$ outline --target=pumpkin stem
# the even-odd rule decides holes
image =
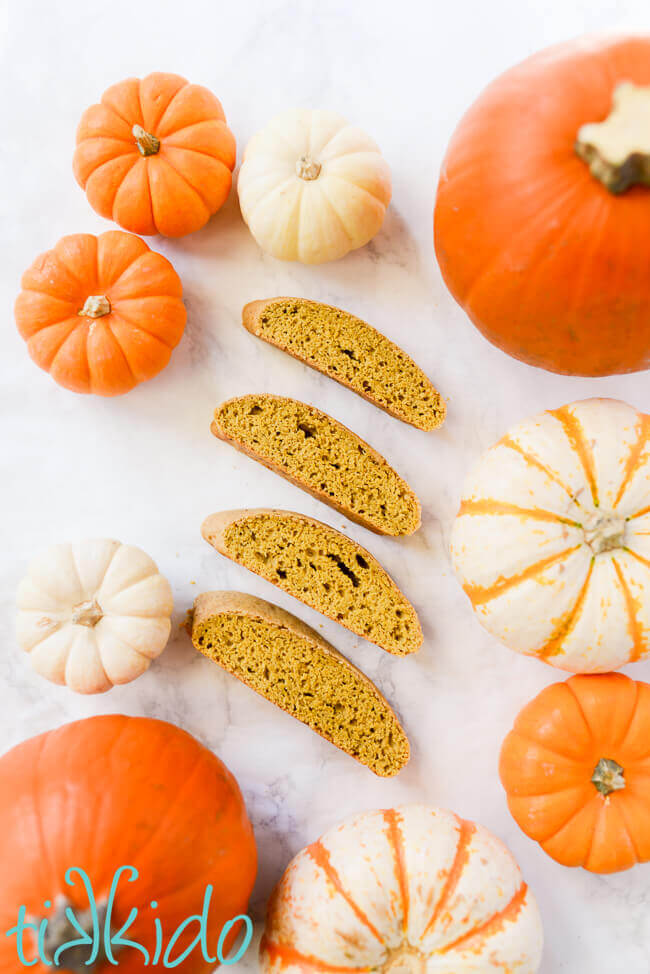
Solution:
[[[382,974],[425,974],[426,969],[425,958],[419,951],[415,949],[405,942],[399,947],[395,948],[389,952],[388,956],[381,968]]]
[[[94,318],[98,318],[111,313],[111,304],[106,295],[94,295],[88,297],[85,302],[83,308],[78,311],[78,315]]]
[[[623,82],[614,89],[611,114],[603,121],[586,124],[579,129],[574,151],[589,165],[591,173],[613,194],[622,193],[634,184],[650,185],[650,87],[638,86],[630,82]]]
[[[317,179],[321,171],[321,164],[311,159],[311,157],[307,155],[301,155],[296,162],[296,174],[304,180],[309,181]]]
[[[79,939],[79,931],[66,915],[66,911],[69,907],[73,912],[78,925],[90,938],[99,935],[100,947],[96,961],[91,967],[87,963],[92,950],[91,944],[72,947],[62,952],[58,960],[58,967],[72,974],[94,974],[107,960],[104,949],[104,925],[106,917],[107,903],[100,903],[97,907],[97,916],[99,931],[95,931],[91,909],[83,911],[76,907],[64,896],[58,896],[54,904],[54,911],[49,917],[43,940],[44,955],[53,962],[56,951],[65,944]],[[118,954],[120,948],[118,944],[113,950],[114,955]],[[38,918],[36,922],[40,924],[42,918]]]
[[[146,157],[152,155],[159,153],[161,143],[157,137],[146,131],[142,126],[135,124],[131,130],[139,150],[142,155]]]
[[[626,782],[624,776],[624,768],[615,761],[611,759],[601,758],[598,763],[591,778],[591,781],[599,792],[606,797],[614,791],[621,790],[626,787]]]
[[[73,624],[83,625],[92,628],[103,618],[103,613],[101,608],[94,599],[80,603],[73,608],[71,619]]]
[[[584,539],[595,554],[624,547],[625,542],[626,522],[625,518],[599,512],[594,512],[583,524]]]

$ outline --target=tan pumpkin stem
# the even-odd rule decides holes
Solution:
[[[87,297],[83,308],[78,311],[78,315],[93,318],[98,318],[111,313],[111,305],[106,295],[95,295]]]
[[[90,909],[83,911],[76,907],[64,896],[59,896],[54,903],[54,912],[47,917],[48,921],[43,940],[44,955],[53,962],[56,951],[65,944],[79,939],[79,932],[66,915],[66,909],[71,908],[79,926],[90,938],[95,934],[92,913]],[[81,945],[67,949],[58,956],[58,969],[62,969],[71,974],[93,974],[108,961],[104,949],[104,927],[108,905],[104,902],[97,905],[97,918],[99,927],[100,945],[96,961],[91,967],[87,964],[93,948],[89,945]],[[112,949],[116,958],[120,950],[119,945]],[[41,917],[36,921],[40,926]]]
[[[296,161],[296,174],[304,180],[309,181],[317,179],[321,171],[321,164],[311,159],[311,157],[307,155],[303,155]]]
[[[606,797],[614,791],[621,790],[626,787],[626,782],[624,776],[624,768],[615,761],[611,759],[601,758],[598,763],[591,778],[591,781],[599,792]]]
[[[73,608],[71,619],[73,624],[83,625],[92,628],[103,618],[103,613],[101,608],[94,599],[79,604]]]
[[[626,519],[618,516],[597,512],[582,523],[585,540],[595,554],[625,547]]]
[[[142,126],[135,124],[131,130],[139,150],[142,155],[146,157],[152,155],[159,153],[161,143],[159,139],[151,133],[147,132]]]
[[[614,89],[611,114],[603,121],[585,124],[579,129],[574,151],[589,165],[591,173],[613,194],[622,193],[634,184],[650,185],[650,87],[637,86],[631,82],[623,82]]]
[[[425,974],[426,968],[425,959],[421,952],[410,946],[407,942],[399,947],[395,948],[389,953],[388,957],[381,968],[382,974]]]

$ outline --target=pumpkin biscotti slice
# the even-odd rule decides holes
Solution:
[[[216,409],[211,427],[213,434],[336,509],[352,520],[379,534],[398,536],[412,534],[420,525],[420,504],[413,491],[380,454],[341,423],[312,406],[293,399],[267,394],[251,394],[226,401]]]
[[[220,512],[209,516],[202,525],[202,536],[222,554],[259,575],[284,591],[355,633],[391,653],[402,656],[418,651],[423,638],[416,611],[386,571],[368,551],[335,529],[315,519],[291,511],[267,509],[244,509]]]
[[[445,402],[426,375],[402,349],[368,323],[339,308],[302,298],[276,297],[251,302],[243,308],[242,319],[244,327],[253,334],[349,388],[389,414],[424,431],[429,431],[441,427],[446,415]]]
[[[371,681],[317,633],[293,615],[265,601],[243,593],[222,591],[202,594],[195,601],[191,621],[191,636],[194,647],[257,692],[369,768],[377,775],[386,777],[396,775],[409,760],[409,743],[395,713]]]

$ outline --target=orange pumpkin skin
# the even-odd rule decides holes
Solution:
[[[559,373],[596,376],[641,370],[650,366],[650,238],[647,233],[650,189],[636,186],[616,197],[601,184],[573,149],[581,125],[605,119],[611,110],[613,88],[622,80],[650,85],[650,37],[611,37],[573,41],[541,52],[498,77],[473,104],[456,129],[443,162],[434,214],[434,242],[446,287],[489,341],[521,361]]]
[[[144,945],[153,959],[155,948],[154,915],[162,922],[165,947],[181,921],[202,911],[206,884],[214,884],[206,942],[213,957],[223,925],[230,919],[245,913],[256,872],[256,846],[238,784],[223,763],[189,734],[163,721],[114,715],[84,719],[33,738],[12,749],[0,759],[0,859],[3,879],[0,885],[0,926],[4,932],[15,926],[20,905],[26,905],[27,915],[40,918],[52,915],[43,902],[64,895],[76,911],[89,906],[81,879],[76,875],[74,887],[64,882],[66,870],[74,866],[85,869],[99,903],[107,898],[116,868],[128,864],[136,867],[140,878],[130,883],[124,875],[118,885],[111,930],[118,931],[135,906],[139,914],[125,936]],[[0,971],[9,973],[19,969],[15,936],[0,938]],[[145,971],[144,956],[128,947],[117,954],[120,974]],[[205,962],[199,947],[176,969],[184,974],[206,974],[216,966]],[[176,959],[195,937],[199,926],[194,922],[171,956]],[[24,937],[27,957],[35,957],[35,945],[28,930]],[[53,970],[40,963],[30,968],[38,974]],[[145,968],[163,971],[163,961]]]
[[[611,673],[599,675],[581,675],[547,687],[518,714],[513,728],[504,741],[500,759],[500,777],[507,794],[509,808],[518,825],[554,859],[565,866],[581,866],[597,874],[625,870],[638,863],[650,861],[650,684],[636,682],[621,674]],[[625,786],[604,796],[590,779],[602,759],[616,762],[622,770]]]
[[[75,392],[110,396],[122,394],[159,373],[168,363],[173,349],[181,339],[186,321],[181,281],[167,258],[150,250],[141,238],[119,231],[109,231],[97,237],[89,234],[67,235],[51,250],[39,256],[22,277],[22,288],[15,305],[15,320],[32,359],[61,385]],[[96,317],[83,314],[88,299],[99,295],[107,300],[111,311]]]
[[[148,235],[158,233],[172,237],[182,236],[201,228],[223,204],[229,194],[236,157],[236,144],[219,101],[209,90],[174,74],[154,73],[142,79],[131,78],[114,85],[103,94],[101,102],[90,107],[82,116],[77,132],[73,169],[77,181],[86,192],[91,205],[98,213],[134,233]],[[136,125],[160,142],[151,154],[143,155],[133,132]]]

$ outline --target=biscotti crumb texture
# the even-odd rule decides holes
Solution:
[[[422,642],[422,633],[416,612],[388,574],[369,552],[333,528],[319,521],[291,511],[258,509],[221,512],[208,517],[202,527],[203,536],[224,555],[259,575],[301,601],[371,642],[396,655],[406,655],[417,651]]]
[[[265,394],[253,394],[229,400],[216,409],[211,429],[215,436],[225,440],[343,513],[349,518],[378,533],[396,536],[412,534],[420,526],[420,504],[415,494],[384,458],[351,431],[326,414],[312,406],[293,399]]]
[[[366,322],[339,308],[301,298],[278,297],[247,303],[242,312],[243,324],[251,333],[281,349],[351,389],[395,417],[424,431],[430,431],[442,426],[446,413],[445,402],[426,375],[402,349]]]
[[[315,632],[288,613],[259,599],[239,593],[220,592],[205,594],[196,599],[192,625],[192,641],[196,649],[254,690],[372,770],[377,775],[387,777],[398,773],[410,757],[408,740],[389,704],[369,680]]]

